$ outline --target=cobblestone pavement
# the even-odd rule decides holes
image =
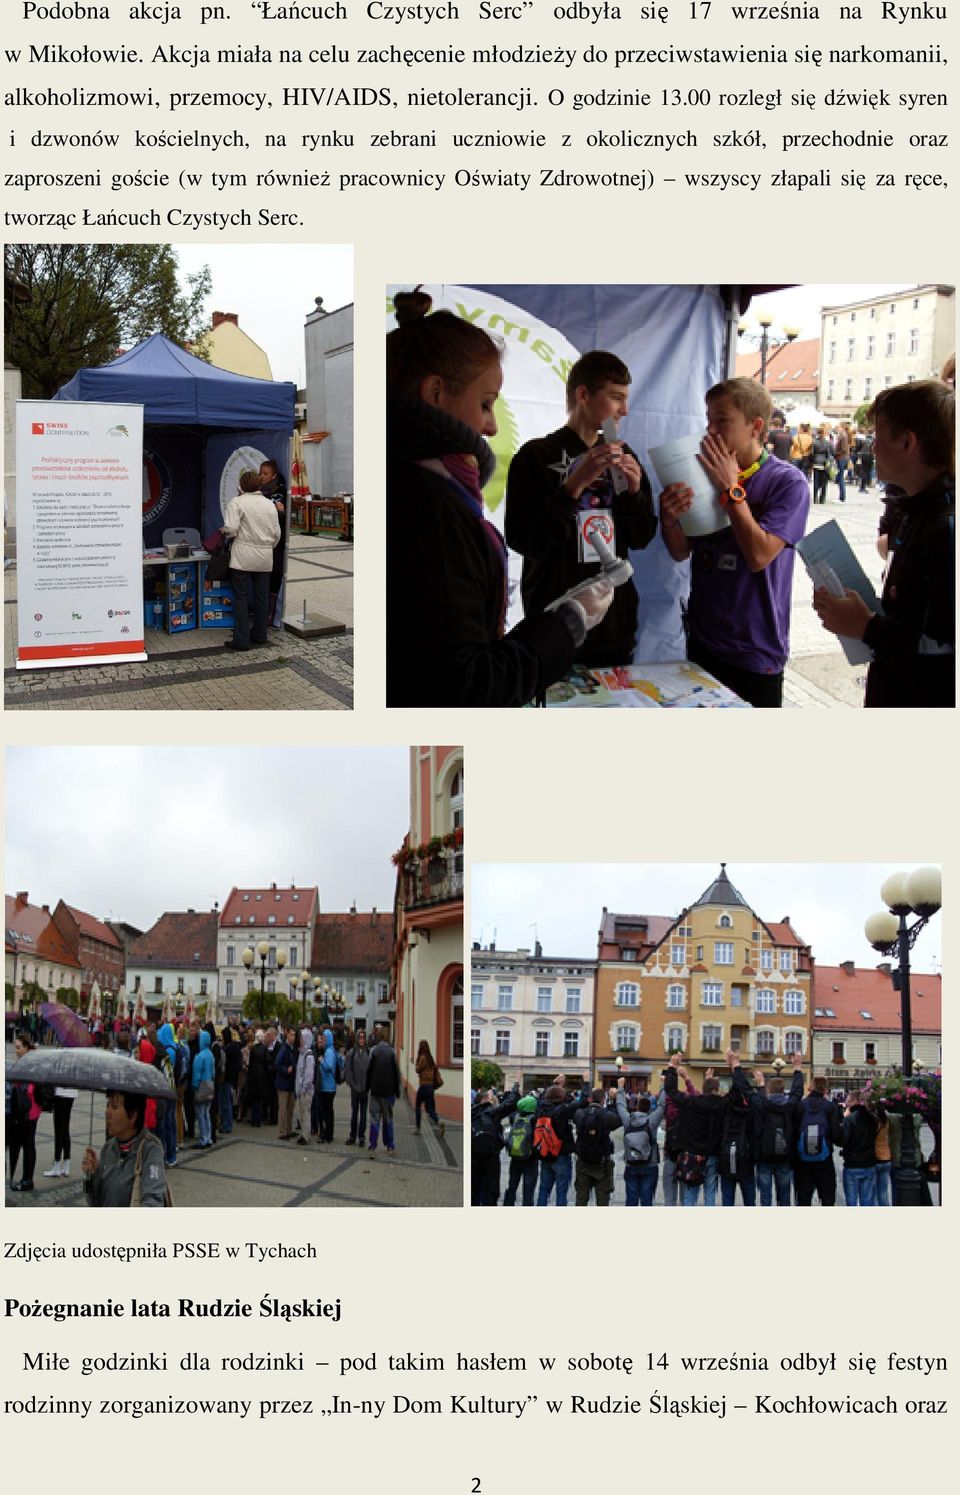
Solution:
[[[342,1085],[335,1100],[335,1142],[320,1147],[313,1138],[307,1146],[278,1141],[276,1127],[253,1128],[242,1122],[207,1151],[193,1151],[187,1141],[168,1175],[176,1207],[428,1207],[460,1207],[463,1202],[463,1127],[448,1121],[442,1138],[424,1118],[423,1130],[416,1134],[412,1105],[403,1097],[395,1109],[396,1150],[393,1156],[344,1143],[349,1127],[350,1098]],[[6,1208],[85,1207],[80,1163],[90,1135],[91,1095],[83,1092],[74,1104],[71,1120],[73,1161],[70,1178],[47,1179],[42,1176],[53,1160],[52,1115],[45,1113],[38,1122],[35,1190],[26,1194],[5,1193]],[[94,1095],[94,1146],[100,1148],[103,1136],[104,1096]]]
[[[353,698],[353,546],[324,538],[293,535],[289,549],[286,617],[300,618],[304,606],[346,625],[348,633],[324,639],[304,640],[287,631],[271,630],[268,646],[240,655],[223,649],[226,630],[198,630],[172,636],[152,630],[147,633],[148,661],[132,664],[17,672],[16,567],[5,570],[4,629],[5,707],[16,710],[350,710]]]
[[[866,666],[849,666],[836,639],[824,630],[812,607],[812,585],[803,563],[798,558],[795,565],[791,621],[791,653],[785,676],[784,707],[830,707],[842,705],[858,708],[862,706]],[[863,495],[848,483],[846,503],[839,503],[837,485],[830,483],[826,505],[811,506],[807,529],[808,533],[831,519],[836,519],[869,579],[879,594],[882,584],[883,563],[876,549],[877,524],[882,510],[881,490],[873,489]]]

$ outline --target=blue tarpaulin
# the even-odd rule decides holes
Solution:
[[[213,366],[191,355],[159,333],[102,367],[82,369],[54,395],[54,400],[91,401],[143,404],[145,425],[193,425],[202,427],[292,431],[294,423],[295,385],[291,382],[276,382],[243,376]]]

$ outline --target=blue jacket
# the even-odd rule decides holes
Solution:
[[[199,1048],[192,1065],[192,1085],[195,1090],[203,1080],[215,1081],[215,1062],[211,1047],[210,1035],[202,1029],[199,1036]]]
[[[293,1092],[297,1058],[297,1052],[285,1040],[278,1048],[275,1069],[275,1086],[277,1091],[288,1092]]]
[[[337,1086],[336,1072],[337,1068],[337,1058],[334,1046],[333,1035],[331,1029],[324,1029],[323,1036],[323,1053],[319,1056],[317,1065],[318,1081],[318,1087],[321,1093],[335,1093]]]

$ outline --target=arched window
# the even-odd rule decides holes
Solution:
[[[775,1033],[773,1029],[761,1029],[755,1031],[755,1053],[757,1057],[775,1054]]]
[[[621,1050],[636,1051],[637,1029],[634,1024],[618,1024],[616,1028],[616,1049]]]
[[[626,982],[619,982],[616,987],[615,998],[616,1005],[635,1007],[639,1005],[639,987],[636,983]]]
[[[784,1054],[789,1057],[795,1054],[803,1055],[805,1047],[805,1037],[803,1032],[799,1030],[784,1030]]]
[[[682,1052],[685,1046],[685,1032],[683,1027],[678,1025],[671,1025],[667,1027],[665,1048],[668,1054],[672,1054],[676,1052]]]
[[[733,921],[731,916],[727,913],[722,913],[718,919],[718,927],[723,928],[733,928]]]
[[[776,997],[775,992],[771,989],[760,989],[756,991],[755,1004],[755,1011],[759,1014],[772,1014],[776,1012]]]

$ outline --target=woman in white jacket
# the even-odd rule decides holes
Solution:
[[[224,536],[233,540],[230,558],[230,578],[234,599],[233,637],[224,646],[235,651],[247,651],[253,645],[266,645],[267,638],[269,586],[273,560],[273,552],[281,537],[279,518],[274,504],[259,491],[259,478],[256,473],[244,472],[240,479],[240,493],[227,506],[223,527]],[[251,625],[248,596],[251,584],[253,591],[253,616]]]

